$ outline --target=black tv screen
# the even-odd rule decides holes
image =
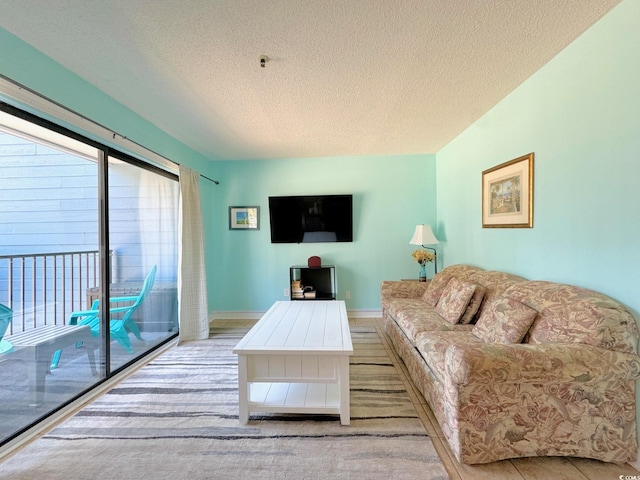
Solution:
[[[269,206],[271,239],[271,243],[307,243],[330,242],[353,242],[353,234],[352,195],[318,195],[316,196],[277,196],[269,197]]]

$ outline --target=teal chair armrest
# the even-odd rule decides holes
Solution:
[[[88,316],[96,316],[100,313],[98,309],[91,309],[93,310],[77,311],[71,313],[70,318],[69,324],[72,325],[76,325],[79,318],[85,317]]]

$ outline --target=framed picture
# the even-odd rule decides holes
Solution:
[[[530,153],[499,165],[482,172],[482,228],[533,228],[533,195],[534,153]]]
[[[259,230],[259,207],[257,206],[250,207],[240,206],[229,206],[229,230]]]

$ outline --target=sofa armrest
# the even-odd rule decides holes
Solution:
[[[426,290],[428,282],[408,281],[382,281],[380,289],[381,299],[390,298],[421,298]]]
[[[595,380],[616,377],[622,380],[632,380],[640,378],[640,357],[634,354],[612,351],[582,344],[514,344],[510,345],[478,343],[479,344],[453,344],[448,347],[446,353],[446,373],[454,384],[462,385],[475,384],[489,384],[503,382],[532,383],[581,382],[591,382]]]

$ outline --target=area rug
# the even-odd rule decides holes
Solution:
[[[380,337],[376,324],[352,327],[353,355],[350,362],[351,400],[351,426],[342,426],[337,415],[252,414],[247,424],[241,425],[238,420],[237,358],[230,351],[248,329],[225,327],[213,330],[210,339],[186,344],[167,351],[129,377],[95,401],[0,465],[0,477],[15,479],[191,479],[431,479],[446,479],[447,475],[409,397],[407,390]]]

